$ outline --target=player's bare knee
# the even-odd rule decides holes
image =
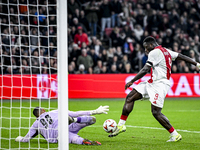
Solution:
[[[133,101],[132,96],[128,94],[126,97],[126,102],[129,103]]]
[[[156,110],[152,109],[152,115],[156,118],[158,118],[160,116],[161,112]]]
[[[90,124],[94,124],[96,122],[96,118],[93,116],[91,116],[92,118],[90,122]]]

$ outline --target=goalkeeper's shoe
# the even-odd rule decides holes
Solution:
[[[126,131],[126,126],[124,125],[120,126],[117,126],[117,130],[116,128],[115,132],[111,133],[108,137],[113,137],[118,135],[118,134]]]
[[[68,120],[69,122],[68,123],[69,125],[74,122],[74,118],[69,116],[68,115]]]
[[[97,141],[91,141],[87,139],[84,139],[83,141],[83,145],[101,145],[101,143]]]
[[[181,140],[182,138],[183,137],[179,134],[177,135],[170,136],[170,139],[166,142],[176,142]]]

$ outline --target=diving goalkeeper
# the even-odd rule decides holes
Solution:
[[[58,110],[54,110],[49,112],[46,112],[43,108],[37,107],[33,110],[33,115],[37,118],[35,122],[33,123],[25,137],[19,136],[14,140],[17,142],[28,142],[33,138],[39,134],[40,134],[44,137],[47,142],[52,143],[57,143],[58,141]],[[79,144],[88,145],[101,145],[101,143],[97,141],[92,141],[83,138],[78,135],[77,135],[80,130],[85,127],[93,124],[96,122],[96,118],[90,115],[103,114],[101,113],[107,114],[107,111],[109,111],[109,106],[101,106],[95,110],[87,111],[79,111],[75,112],[71,111],[68,111],[69,117],[69,143]]]

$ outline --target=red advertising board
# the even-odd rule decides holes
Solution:
[[[132,89],[135,85],[141,82],[149,79],[150,75],[147,75],[133,84],[129,89],[125,90],[124,88],[125,84],[133,78],[136,74],[103,74],[99,75],[98,74],[94,75],[68,75],[68,85],[69,98],[125,98],[126,96]],[[14,76],[8,75],[0,76],[0,97],[3,99],[21,99],[19,98],[27,99],[34,98],[32,99],[39,98],[57,98],[58,94],[57,75],[12,75]],[[200,97],[200,74],[172,74],[170,79],[171,87],[166,97]],[[66,82],[61,84],[67,84]]]
[[[130,81],[135,75],[136,74],[120,74],[116,75],[106,74],[104,75],[69,75],[69,97],[72,98],[125,98],[126,96],[132,89],[135,85],[150,78],[150,75],[147,75],[133,84],[129,89],[125,90],[124,88],[126,83]],[[167,95],[167,97],[199,97],[200,95],[200,75],[198,74],[172,74],[170,79],[171,85],[171,87]]]

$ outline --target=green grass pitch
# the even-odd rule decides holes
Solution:
[[[117,136],[118,137],[109,138],[107,133],[103,130],[102,124],[107,119],[114,119],[118,123],[124,101],[121,99],[99,99],[97,100],[91,99],[69,100],[69,109],[73,111],[84,110],[90,110],[98,108],[101,105],[110,105],[110,110],[108,114],[95,115],[97,122],[92,126],[82,129],[79,133],[80,136],[92,140],[97,140],[103,144],[100,146],[92,146],[69,144],[69,150],[112,150],[154,150],[200,150],[200,118],[199,120],[200,112],[200,98],[190,98],[186,99],[180,98],[178,99],[169,99],[165,100],[165,104],[162,112],[168,117],[174,127],[183,137],[182,141],[174,143],[169,143],[165,142],[169,139],[169,133],[161,127],[161,125],[155,120],[151,114],[150,101],[137,101],[133,110],[126,123],[127,127],[127,131]],[[48,144],[40,135],[40,139],[32,139],[30,143],[20,143],[13,141],[20,133],[23,137],[27,132],[29,126],[36,120],[32,114],[32,110],[25,108],[30,107],[34,108],[39,105],[46,108],[50,107],[57,108],[57,100],[52,100],[50,104],[48,100],[42,100],[40,104],[38,100],[34,100],[30,101],[26,100],[21,101],[17,100],[13,100],[11,104],[9,100],[3,100],[1,104],[2,108],[1,107],[0,117],[1,138],[0,149],[19,149],[35,149],[39,147],[39,149],[48,149],[53,148],[57,149],[58,145],[56,144]],[[20,114],[20,105],[21,107],[21,119],[19,118]],[[23,127],[25,128],[19,130],[19,126]],[[31,124],[28,123],[30,119]]]

